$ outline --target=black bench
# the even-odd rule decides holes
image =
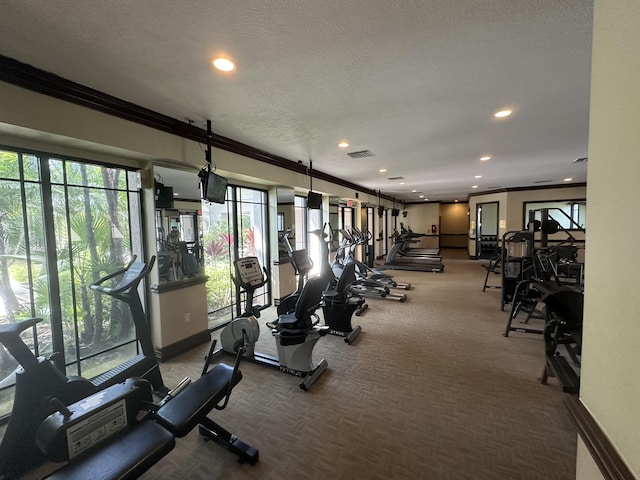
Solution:
[[[115,480],[136,478],[149,469],[174,448],[176,437],[183,437],[199,425],[201,434],[222,444],[238,456],[239,462],[256,463],[259,456],[258,450],[246,444],[207,417],[211,410],[224,408],[231,390],[242,378],[241,371],[220,362],[196,381],[187,385],[181,392],[157,409],[143,400],[139,401],[139,409],[152,411],[144,420],[137,422],[131,419],[131,412],[127,412],[129,425],[87,451],[73,458],[63,467],[52,474],[49,479]],[[42,425],[54,425],[62,431],[43,435],[39,444],[47,452],[47,439],[59,439],[67,435],[64,429],[72,423],[74,409],[78,409],[75,404],[70,406],[67,412],[57,412],[45,420]],[[81,401],[93,407],[85,408],[87,415],[99,415],[106,407],[105,403],[100,403],[106,392],[107,397],[111,389],[123,388],[121,383]],[[127,409],[132,408],[130,398],[127,393]],[[50,458],[57,461],[61,458]],[[224,405],[219,405],[224,399]]]

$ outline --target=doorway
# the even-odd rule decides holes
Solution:
[[[477,203],[476,218],[476,254],[477,258],[488,259],[495,255],[498,244],[499,205],[499,202]]]

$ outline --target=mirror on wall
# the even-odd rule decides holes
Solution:
[[[288,230],[290,230],[289,239],[290,244],[295,246],[295,192],[291,187],[276,187],[277,209],[277,218],[276,223],[279,236]],[[288,260],[288,254],[285,248],[279,243],[278,248],[279,260]]]

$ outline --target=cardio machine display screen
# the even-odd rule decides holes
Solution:
[[[257,257],[248,257],[236,261],[236,268],[239,279],[242,284],[251,286],[260,284],[263,280],[262,271]]]

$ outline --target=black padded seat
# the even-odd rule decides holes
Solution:
[[[76,458],[70,463],[46,478],[52,480],[120,480],[137,478],[145,472],[173,449],[175,445],[175,438],[169,431],[152,421],[146,420],[115,435],[96,448]]]
[[[156,413],[156,421],[179,438],[186,435],[205,418],[208,413],[225,397],[229,390],[229,381],[234,386],[243,378],[240,371],[233,375],[234,367],[219,362],[205,374],[196,381],[187,386],[181,393],[161,407]]]

